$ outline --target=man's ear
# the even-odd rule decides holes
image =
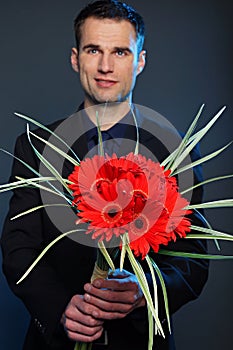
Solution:
[[[71,55],[71,63],[72,67],[75,72],[79,72],[79,68],[78,55],[78,50],[76,48],[72,48]]]
[[[144,50],[142,50],[139,55],[138,61],[137,74],[137,75],[141,73],[143,70],[145,66],[146,62],[146,51]]]

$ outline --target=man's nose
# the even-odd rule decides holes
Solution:
[[[99,63],[98,70],[101,72],[105,73],[112,72],[113,70],[114,64],[112,55],[107,53],[103,53],[100,58]]]

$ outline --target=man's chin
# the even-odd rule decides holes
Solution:
[[[124,97],[122,97],[116,98],[118,97],[105,98],[101,98],[95,101],[95,104],[110,104],[119,103],[128,102],[128,96]]]
[[[87,96],[87,101],[86,105],[90,105],[88,106],[95,105],[109,104],[120,103],[124,103],[122,102],[128,103],[129,101],[129,95],[125,96],[110,96],[104,95],[106,96]]]

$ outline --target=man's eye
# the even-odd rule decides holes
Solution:
[[[91,48],[88,52],[88,53],[93,54],[93,55],[98,53],[98,50],[94,48],[92,50]]]
[[[117,50],[116,53],[117,56],[124,56],[125,54],[126,53],[122,50]]]

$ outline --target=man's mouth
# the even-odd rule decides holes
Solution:
[[[111,87],[117,83],[116,81],[108,79],[95,78],[95,80],[98,86],[103,88],[107,88]]]

